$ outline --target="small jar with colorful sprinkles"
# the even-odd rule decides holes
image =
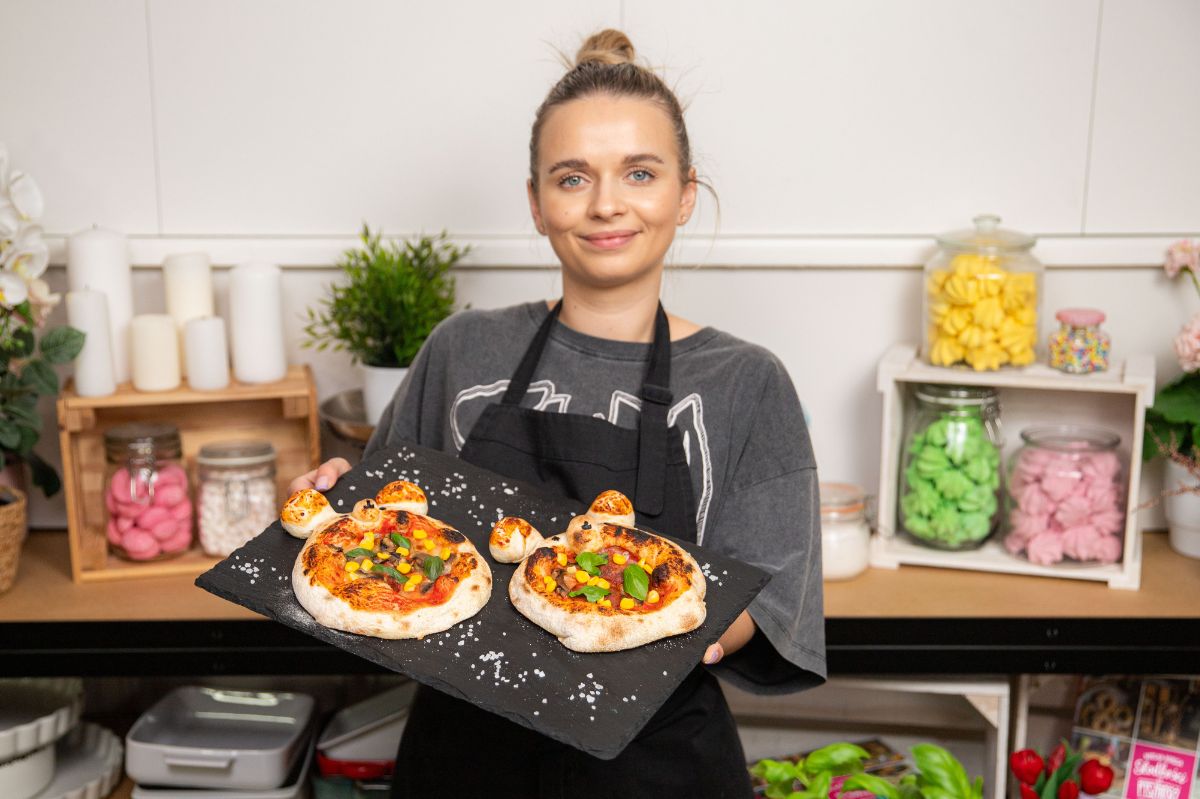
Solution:
[[[1055,315],[1062,326],[1049,337],[1050,366],[1068,373],[1083,374],[1107,370],[1111,345],[1110,336],[1099,327],[1105,320],[1105,314],[1101,310],[1084,308],[1060,309]]]

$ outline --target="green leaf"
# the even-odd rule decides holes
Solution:
[[[16,423],[8,419],[0,418],[0,448],[11,450],[16,449],[19,444],[21,436],[20,431]]]
[[[952,797],[966,799],[970,793],[970,780],[960,762],[944,748],[931,744],[916,744],[911,750],[918,769],[927,784],[923,786],[923,791],[929,796],[928,789],[931,785],[942,788]]]
[[[863,768],[862,762],[870,757],[869,753],[859,746],[848,743],[835,743],[814,751],[804,761],[804,770],[809,773],[830,772],[837,775],[842,775],[860,772]],[[626,569],[626,593],[631,593],[628,588],[630,570]],[[645,572],[639,568],[640,572],[646,580]],[[645,588],[643,584],[642,590],[644,599]]]
[[[1152,408],[1147,408],[1145,416],[1145,430],[1143,440],[1143,460],[1149,461],[1163,454],[1159,446],[1186,454],[1190,453],[1194,439],[1190,434],[1192,428],[1187,424],[1169,422],[1159,413]]]
[[[422,568],[428,579],[432,581],[437,579],[444,572],[444,561],[438,556],[429,555],[424,558]]]
[[[598,575],[600,566],[607,564],[609,558],[605,554],[584,551],[575,556],[575,562],[578,567],[594,577]]]
[[[358,547],[345,552],[343,553],[348,560],[356,559],[362,557],[371,558],[375,555],[373,551],[362,547]]]
[[[392,533],[388,536],[396,546],[411,550],[412,546],[410,540],[398,533]]]
[[[900,799],[900,790],[890,782],[878,776],[866,774],[855,774],[847,779],[843,784],[839,793],[857,790],[864,790],[884,799]]]
[[[41,353],[47,362],[53,364],[62,364],[67,363],[77,357],[83,346],[85,339],[85,334],[81,331],[69,326],[63,326],[51,330],[42,337],[40,344]]]
[[[25,457],[30,467],[30,472],[32,483],[43,490],[44,496],[52,498],[61,488],[61,481],[55,469],[34,452],[30,451]]]
[[[600,586],[584,585],[570,592],[567,596],[574,597],[582,595],[590,602],[594,603],[608,596],[610,589],[601,588]]]
[[[1074,754],[1066,757],[1063,762],[1049,777],[1040,791],[1041,799],[1057,799],[1057,794],[1062,782],[1073,777],[1082,761],[1082,755]]]
[[[36,398],[31,396],[8,404],[6,410],[9,416],[20,426],[32,429],[35,433],[40,431],[42,427],[42,418],[36,407]]]
[[[383,573],[392,578],[397,582],[403,584],[406,582],[406,577],[394,568],[390,566],[382,564],[374,564],[372,568],[372,573],[377,572]]]
[[[1179,422],[1191,425],[1200,423],[1200,372],[1191,372],[1183,375],[1165,386],[1156,394],[1152,408],[1170,422]]]
[[[35,392],[41,395],[54,395],[58,393],[59,387],[59,381],[56,373],[47,363],[39,359],[35,359],[26,363],[22,370],[22,380],[28,384]]]
[[[645,570],[636,563],[630,563],[626,568],[623,575],[624,592],[642,602],[646,600],[648,592],[649,576]]]
[[[3,339],[3,343],[0,347],[0,355],[5,361],[29,357],[34,351],[36,342],[32,328],[22,326],[14,329]]]

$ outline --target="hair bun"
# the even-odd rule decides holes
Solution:
[[[591,34],[576,53],[575,66],[591,63],[614,65],[634,62],[636,51],[628,36],[621,31],[610,28]]]

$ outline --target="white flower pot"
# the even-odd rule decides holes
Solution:
[[[366,421],[372,425],[376,425],[382,413],[392,398],[407,372],[408,367],[375,367],[360,363],[360,367],[364,380],[363,392]]]
[[[1164,510],[1168,524],[1170,545],[1179,553],[1194,558],[1200,558],[1200,494],[1190,492],[1164,498]],[[1168,460],[1164,488],[1168,490],[1174,490],[1181,486],[1194,486],[1198,481],[1184,467]]]

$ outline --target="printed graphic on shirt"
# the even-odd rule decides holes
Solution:
[[[695,392],[674,403],[668,412],[667,423],[680,429],[686,458],[694,477],[698,476],[700,485],[696,514],[697,544],[703,544],[706,519],[712,497],[712,465],[707,431],[704,425],[702,397]],[[456,450],[460,450],[465,443],[466,433],[482,413],[485,407],[506,391],[510,381],[504,379],[488,384],[472,386],[458,393],[450,410],[450,426]],[[641,409],[641,398],[627,392],[614,389],[607,414],[595,413],[595,417],[605,419],[612,424],[635,429]],[[540,380],[531,383],[526,393],[535,395],[534,410],[567,413],[573,395],[558,392],[552,380]]]

